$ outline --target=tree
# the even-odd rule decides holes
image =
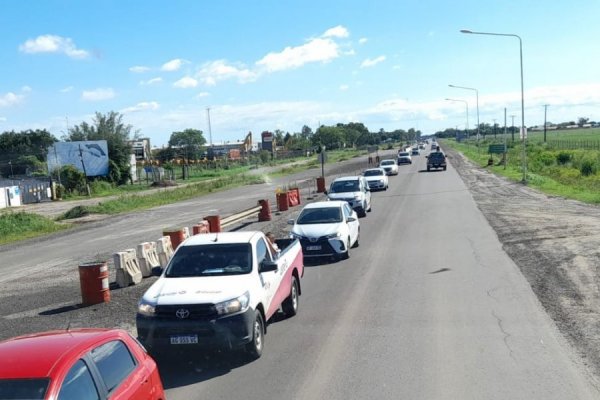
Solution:
[[[28,168],[33,168],[37,170],[43,169],[40,163],[45,163],[47,156],[47,149],[58,140],[50,133],[45,130],[29,130],[18,132],[13,131],[0,133],[0,173],[7,176],[12,173],[16,175],[25,174]],[[12,165],[13,171],[9,170]]]
[[[328,126],[322,126],[317,129],[317,132],[312,136],[312,142],[314,146],[326,146],[327,149],[335,149],[340,148],[344,138],[342,129],[338,127]]]
[[[586,124],[588,123],[589,119],[589,118],[580,117],[579,119],[578,117],[578,123],[579,127],[581,127]]]
[[[112,173],[111,176],[119,176],[118,184],[124,184],[130,179],[130,157],[132,150],[129,141],[131,137],[132,126],[123,122],[123,115],[117,112],[112,111],[107,114],[96,112],[91,125],[86,122],[84,122],[69,129],[69,133],[62,138],[67,141],[107,140],[108,154],[109,160],[113,161],[116,168],[118,168],[118,173]]]
[[[187,162],[191,158],[196,159],[201,147],[207,142],[203,136],[203,131],[189,128],[182,131],[172,133],[168,143],[170,147],[176,148],[180,150],[180,153]]]

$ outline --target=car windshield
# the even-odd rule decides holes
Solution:
[[[342,215],[340,207],[327,207],[325,208],[310,208],[304,209],[298,218],[296,222],[298,225],[317,224],[322,224],[337,223],[342,222]]]
[[[407,152],[402,152],[397,155],[400,157],[408,157],[409,155],[409,153]]]
[[[331,186],[330,191],[332,193],[354,192],[359,191],[359,185],[358,180],[344,180],[342,181],[334,181]]]
[[[382,167],[383,166],[393,165],[396,163],[392,160],[385,160],[381,162]]]
[[[444,158],[444,157],[443,153],[439,153],[436,152],[432,153],[429,155],[430,159],[440,159]]]
[[[196,245],[184,246],[177,250],[166,269],[166,277],[191,277],[210,276],[233,275],[246,274],[251,272],[252,268],[252,257],[251,246],[249,243],[235,244],[216,244]]]
[[[364,175],[365,177],[370,176],[379,176],[384,175],[384,172],[381,170],[378,169],[374,170],[366,170],[364,173]]]
[[[50,380],[46,378],[38,378],[34,379],[0,379],[0,399],[12,400],[21,399],[44,399]]]

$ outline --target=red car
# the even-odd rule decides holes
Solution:
[[[127,331],[116,329],[76,329],[78,330],[54,331],[22,336],[0,342],[0,399],[32,399],[77,400],[123,399],[164,400],[165,396],[163,387],[156,364],[141,345]]]

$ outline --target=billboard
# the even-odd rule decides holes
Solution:
[[[274,146],[273,144],[274,140],[273,133],[267,131],[263,131],[261,135],[262,141],[261,147],[263,150],[267,150],[271,152],[273,152]]]
[[[108,166],[109,164],[107,140],[99,140],[96,141],[56,142],[53,146],[49,147],[47,159],[49,172],[66,165],[72,165],[81,171],[86,173],[87,176],[104,176],[108,175],[109,170]]]

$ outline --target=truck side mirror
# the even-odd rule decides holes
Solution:
[[[260,264],[259,267],[259,273],[269,272],[278,270],[278,266],[276,262],[264,259]]]

